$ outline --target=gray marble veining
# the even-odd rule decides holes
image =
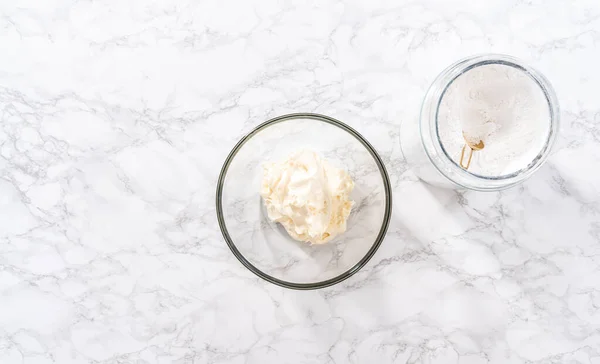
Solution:
[[[133,0],[119,1],[53,0],[45,1],[5,1],[0,4],[0,346],[0,364],[83,363],[459,363],[600,363],[600,106],[597,89],[600,84],[600,3],[596,0],[391,1],[249,1]],[[304,292],[285,290],[260,280],[238,263],[224,243],[216,222],[214,202],[215,184],[223,159],[241,136],[266,119],[289,112],[314,112],[333,116],[358,130],[377,148],[389,172],[394,193],[394,211],[386,240],[368,265],[351,279],[326,290]],[[399,123],[416,118],[422,97],[436,74],[458,58],[485,52],[509,53],[527,61],[547,76],[556,89],[561,105],[562,126],[557,147],[546,165],[525,184],[499,193],[460,192],[430,188],[417,180],[403,161],[399,144]]]

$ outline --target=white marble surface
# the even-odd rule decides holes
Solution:
[[[137,363],[600,363],[600,3],[596,0],[397,1],[224,1],[160,0],[156,1],[3,0],[0,7],[0,364]],[[388,235],[380,250],[361,272],[338,286],[318,291],[289,291],[262,281],[243,268],[226,247],[216,224],[214,201],[215,182],[223,159],[238,138],[260,122],[277,115],[300,111],[318,112],[338,118],[359,130],[376,146],[387,165],[394,189],[394,213]],[[555,86],[562,108],[562,128],[557,148],[546,165],[526,184],[501,193],[462,193],[429,189],[408,172],[398,144],[399,123],[414,117],[426,88],[438,72],[456,59],[480,52],[499,52],[521,57],[543,72]]]

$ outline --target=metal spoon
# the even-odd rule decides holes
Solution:
[[[477,151],[483,149],[485,145],[483,141],[479,139],[479,142],[475,144],[476,143],[469,142],[463,132],[463,138],[465,139],[465,143],[466,143],[463,147],[461,153],[460,161],[459,163],[462,168],[467,169],[469,168],[473,154],[474,151]],[[465,150],[467,146],[469,147],[470,151],[466,165],[463,164],[464,160],[464,158]]]

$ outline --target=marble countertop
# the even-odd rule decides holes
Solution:
[[[597,0],[395,1],[270,1],[192,0],[120,1],[49,0],[0,3],[0,226],[0,364],[81,363],[249,363],[600,363],[600,4]],[[357,129],[378,149],[390,175],[394,194],[394,211],[386,240],[364,269],[339,285],[318,291],[292,291],[272,285],[251,274],[233,256],[223,241],[215,217],[215,183],[223,160],[239,138],[265,119],[291,112],[317,112],[337,118]],[[550,160],[526,183],[501,193],[479,193],[432,189],[420,182],[404,163],[399,144],[399,123],[416,117],[425,90],[439,71],[458,58],[485,52],[505,53],[522,58],[545,74],[554,86],[561,104],[561,134]]]

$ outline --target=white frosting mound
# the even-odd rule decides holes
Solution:
[[[293,153],[284,161],[280,163],[264,163],[264,174],[260,193],[265,202],[269,218],[273,221],[283,225],[291,237],[297,240],[318,244],[326,243],[341,233],[346,232],[346,221],[354,203],[348,198],[355,185],[347,172],[332,166],[313,151],[302,150]]]

